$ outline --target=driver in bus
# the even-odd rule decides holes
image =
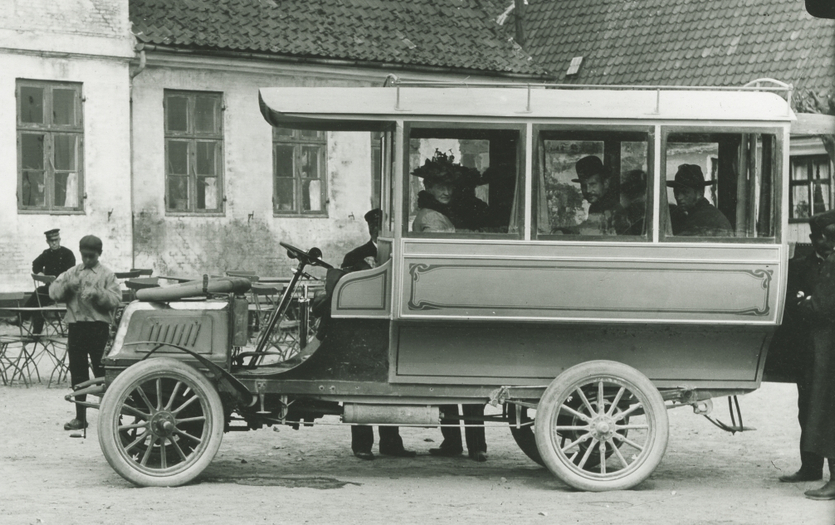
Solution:
[[[603,164],[599,157],[591,155],[581,158],[575,165],[578,177],[571,182],[580,183],[583,197],[589,204],[587,219],[577,227],[581,235],[615,234],[614,220],[619,206],[619,197],[613,190],[609,171]]]
[[[382,224],[382,209],[373,209],[365,214],[364,218],[367,223],[370,240],[365,244],[347,253],[342,262],[341,268],[348,272],[368,269],[376,267],[377,241]],[[378,430],[379,434],[379,453],[385,455],[399,457],[414,457],[416,452],[405,449],[397,426],[379,426]],[[353,454],[360,459],[373,460],[374,456],[372,449],[374,438],[372,427],[363,425],[353,425],[351,429]]]
[[[706,181],[700,166],[692,164],[680,164],[673,181],[667,181],[666,185],[673,188],[677,204],[676,208],[671,207],[670,213],[673,235],[678,236],[701,236],[724,237],[733,235],[733,228],[724,214],[708,201],[704,196],[704,187],[716,184],[716,180]]]

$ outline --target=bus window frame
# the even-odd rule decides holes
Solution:
[[[656,184],[660,184],[659,199],[659,243],[670,244],[695,243],[779,245],[782,241],[783,231],[783,219],[786,213],[783,209],[784,188],[783,183],[785,168],[783,164],[783,149],[785,145],[784,128],[771,126],[742,126],[732,125],[700,126],[662,125],[660,133],[660,164]],[[661,166],[667,166],[667,147],[669,136],[676,134],[709,135],[716,134],[739,135],[752,133],[763,135],[769,134],[775,136],[775,145],[772,152],[773,179],[772,184],[774,191],[772,206],[772,220],[774,224],[774,235],[770,237],[718,237],[665,235],[670,213],[662,213],[663,206],[669,205],[667,198],[666,173],[661,173]]]
[[[532,196],[531,239],[536,241],[587,242],[644,243],[653,243],[653,220],[656,207],[654,202],[655,160],[654,150],[656,138],[656,126],[652,124],[616,124],[612,125],[567,123],[563,124],[533,124],[533,135]],[[543,133],[577,133],[578,140],[597,140],[582,138],[586,135],[597,135],[609,133],[638,134],[647,136],[647,212],[644,220],[646,227],[646,235],[639,236],[625,235],[562,235],[538,233],[538,212],[537,205],[539,198],[537,181],[540,175],[540,156],[544,154],[542,149]],[[623,173],[617,173],[619,178]],[[606,166],[605,157],[603,161]]]
[[[500,241],[514,241],[523,240],[528,227],[525,216],[526,188],[525,158],[526,153],[527,123],[510,122],[450,121],[426,120],[403,121],[403,139],[400,145],[403,153],[401,182],[402,182],[401,200],[402,204],[400,233],[404,239],[420,239],[447,240],[474,239]],[[516,158],[516,186],[519,190],[519,195],[515,195],[518,231],[511,233],[465,232],[410,232],[410,190],[409,177],[412,177],[410,169],[410,143],[412,136],[412,129],[469,130],[493,130],[516,131],[518,135]]]

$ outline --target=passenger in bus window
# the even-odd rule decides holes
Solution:
[[[488,204],[476,196],[475,190],[481,183],[481,176],[477,170],[473,169],[461,175],[459,183],[454,186],[452,199],[449,208],[450,213],[449,217],[457,231],[480,231],[486,227],[490,219],[490,212]]]
[[[673,188],[677,207],[671,207],[670,214],[672,224],[673,236],[699,236],[722,237],[733,235],[733,229],[727,218],[703,196],[705,187],[715,184],[716,180],[706,181],[700,166],[692,164],[681,164],[678,169],[673,181],[667,181],[667,186]]]
[[[578,178],[571,180],[581,185],[581,190],[584,198],[589,204],[587,219],[577,227],[577,233],[585,235],[615,234],[614,219],[616,211],[619,207],[618,196],[611,186],[611,180],[609,171],[598,157],[593,155],[581,158],[575,165]]]
[[[641,170],[633,170],[626,173],[621,183],[620,194],[620,207],[615,214],[615,229],[619,235],[630,235],[637,236],[644,235],[645,230],[647,174]]]
[[[445,154],[437,150],[432,159],[427,159],[423,165],[413,171],[412,175],[422,178],[425,190],[418,193],[418,212],[411,227],[413,232],[439,232],[454,233],[456,228],[451,219],[451,209],[456,186],[463,185],[467,179],[480,176],[477,170],[454,163],[454,156]]]

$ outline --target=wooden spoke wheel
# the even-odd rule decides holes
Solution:
[[[213,459],[221,443],[224,426],[223,406],[215,387],[201,372],[178,360],[162,357],[140,362],[130,367],[117,377],[108,388],[102,400],[98,431],[100,445],[109,464],[125,479],[141,486],[178,486],[191,481],[203,471]]]
[[[581,490],[598,491],[627,489],[639,484],[653,472],[662,459],[668,440],[668,422],[665,404],[660,394],[648,378],[633,368],[623,364],[609,361],[592,361],[574,366],[558,376],[546,390],[538,406],[535,430],[537,448],[546,467],[568,485]]]

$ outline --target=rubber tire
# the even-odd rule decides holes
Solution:
[[[548,387],[539,402],[535,430],[537,447],[546,467],[557,477],[570,486],[580,490],[591,491],[625,490],[634,487],[649,477],[659,464],[665,452],[669,436],[669,426],[665,402],[651,381],[639,371],[625,364],[611,361],[599,360],[578,364],[561,373]],[[559,406],[577,387],[608,378],[616,379],[630,390],[642,403],[650,428],[650,435],[646,448],[635,462],[622,472],[617,472],[603,480],[583,475],[572,462],[562,459],[553,446],[553,437],[551,433]]]
[[[173,358],[161,357],[141,361],[131,366],[119,375],[107,389],[101,402],[98,429],[99,444],[109,464],[123,478],[139,486],[154,487],[170,487],[183,485],[193,480],[212,462],[222,442],[225,420],[223,406],[217,390],[205,375],[191,366]],[[198,395],[205,416],[208,429],[200,446],[197,459],[185,468],[168,475],[150,475],[134,468],[132,461],[123,455],[118,430],[121,407],[127,395],[138,385],[155,377],[173,378],[184,382]]]
[[[534,462],[544,467],[545,464],[537,448],[533,426],[524,426],[517,428],[515,426],[515,406],[509,402],[507,413],[510,422],[509,429],[515,441],[523,453]],[[530,421],[526,414],[526,408],[522,406],[522,422],[526,422]]]

